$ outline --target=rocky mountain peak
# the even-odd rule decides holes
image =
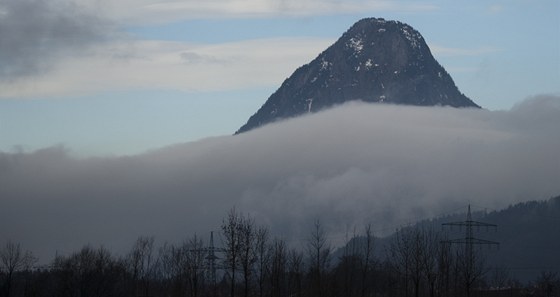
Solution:
[[[248,121],[236,133],[244,132],[278,120],[293,117],[307,113],[314,112],[353,100],[369,102],[400,104],[423,106],[480,107],[459,91],[450,76],[440,64],[435,60],[421,34],[409,25],[396,21],[390,21],[380,18],[367,18],[357,22],[332,45],[311,62],[298,68]]]

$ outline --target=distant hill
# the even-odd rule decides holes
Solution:
[[[297,69],[247,122],[236,133],[241,133],[275,121],[317,111],[352,100],[424,106],[480,107],[459,91],[451,77],[439,63],[435,60],[421,34],[409,25],[396,21],[389,21],[379,18],[367,18],[357,22],[332,45],[311,62]]]
[[[543,271],[555,271],[560,274],[560,196],[546,201],[534,201],[517,204],[501,211],[492,212],[481,218],[498,225],[498,232],[490,235],[492,240],[500,242],[500,248],[497,252],[493,252],[488,258],[489,264],[500,265],[510,270],[511,274],[522,280],[533,280]]]
[[[510,277],[524,282],[533,281],[544,271],[552,271],[560,275],[560,196],[544,201],[533,201],[516,204],[502,210],[489,212],[473,212],[473,220],[480,221],[498,225],[497,230],[482,228],[475,228],[474,237],[499,242],[499,248],[486,246],[480,246],[478,251],[486,257],[488,268],[500,267],[508,271]],[[442,223],[466,220],[465,214],[462,213],[419,222],[415,225],[407,228],[428,227],[441,232],[451,238],[464,238],[466,229],[455,227],[451,229],[442,227]],[[384,258],[393,235],[375,240],[377,257]],[[362,239],[356,237],[355,242],[359,243]],[[341,255],[343,250],[339,250],[337,255]]]

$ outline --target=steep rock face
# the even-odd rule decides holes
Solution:
[[[278,120],[313,112],[352,100],[361,100],[367,102],[375,102],[424,106],[480,107],[459,91],[450,76],[440,64],[435,60],[421,34],[408,25],[400,22],[374,18],[368,18],[357,22],[332,45],[311,62],[297,69],[249,120],[236,133],[241,133]]]

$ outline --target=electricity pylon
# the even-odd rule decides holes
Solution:
[[[212,284],[214,287],[216,284],[216,261],[220,258],[216,256],[216,252],[221,252],[222,250],[223,249],[219,249],[214,246],[213,231],[211,231],[210,238],[209,246],[206,249],[207,253],[207,257],[206,258],[209,271]]]
[[[476,226],[477,230],[481,227],[485,227],[487,229],[492,228],[497,231],[497,225],[495,224],[486,223],[472,220],[471,211],[470,205],[468,205],[467,220],[457,222],[443,223],[442,226],[451,226],[449,227],[458,226],[461,230],[464,226],[466,230],[465,237],[456,239],[447,240],[440,242],[443,244],[464,244],[466,261],[466,271],[467,275],[472,276],[474,272],[473,270],[474,266],[474,256],[473,251],[474,245],[495,245],[499,247],[499,243],[498,242],[475,238],[473,230]],[[470,283],[467,284],[467,296],[471,295],[470,294]]]
[[[452,222],[448,223],[443,223],[442,226],[459,226],[460,228],[465,227],[466,231],[465,238],[454,239],[445,241],[442,243],[455,244],[465,244],[466,251],[472,251],[473,246],[476,244],[499,245],[498,242],[475,238],[473,234],[473,228],[476,227],[480,230],[480,227],[492,228],[497,230],[497,225],[495,224],[486,223],[472,220],[471,210],[471,206],[468,204],[467,221]]]
[[[217,253],[223,253],[225,249],[215,247],[214,242],[214,233],[215,232],[211,231],[210,236],[209,245],[205,247],[196,248],[192,249],[188,249],[188,252],[195,253],[202,256],[205,261],[202,265],[197,268],[198,269],[203,270],[204,276],[208,281],[209,279],[214,287],[216,284],[216,275],[217,269],[221,269],[216,262],[221,258],[217,256]]]

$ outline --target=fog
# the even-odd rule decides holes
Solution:
[[[85,244],[101,245],[118,252],[126,250],[138,235],[154,235],[158,241],[180,241],[194,234],[205,235],[212,230],[217,231],[228,210],[234,207],[270,227],[274,233],[294,245],[303,244],[315,220],[319,220],[325,225],[332,243],[340,243],[347,231],[370,222],[377,235],[388,234],[404,224],[450,212],[470,203],[480,208],[499,209],[517,202],[548,198],[560,194],[560,96],[540,96],[524,101],[508,111],[494,111],[440,107],[418,107],[351,103],[326,111],[269,125],[240,135],[211,138],[172,146],[134,156],[74,159],[66,147],[53,147],[31,152],[0,153],[0,242],[7,240],[17,241],[47,262],[56,254],[70,253]]]

